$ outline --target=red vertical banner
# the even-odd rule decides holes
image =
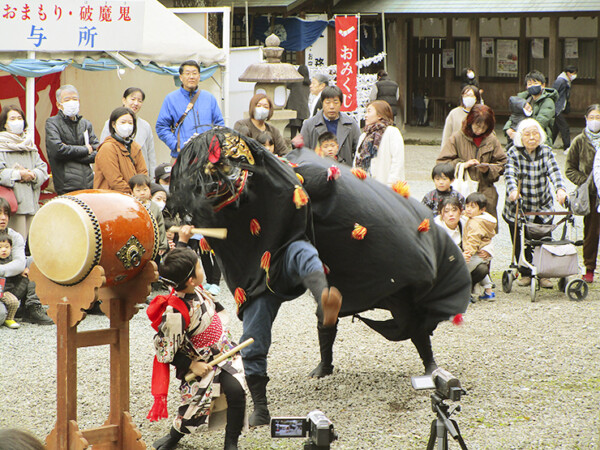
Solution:
[[[358,57],[357,41],[358,37],[358,20],[357,16],[337,16],[335,20],[336,30],[336,50],[337,72],[337,85],[342,91],[344,95],[344,101],[340,111],[354,111],[357,107],[357,73],[358,69],[356,64]]]

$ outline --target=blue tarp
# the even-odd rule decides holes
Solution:
[[[30,77],[39,77],[53,73],[64,71],[69,65],[82,70],[99,71],[113,70],[126,67],[113,59],[108,57],[96,60],[89,58],[85,58],[81,64],[77,63],[72,60],[48,60],[26,59],[15,59],[9,64],[4,64],[0,63],[0,70],[17,76]],[[145,70],[158,74],[175,76],[178,80],[179,71],[179,66],[162,66],[152,63],[145,66],[136,60],[136,65]],[[201,81],[211,77],[219,66],[215,64],[209,67],[201,67]]]
[[[269,17],[263,16],[259,16],[254,19],[254,38],[264,43],[267,36],[273,33],[277,35],[281,41],[281,47],[288,51],[302,51],[314,43],[321,35],[330,22],[323,20],[308,21],[294,17],[288,18],[275,18],[275,25],[271,28]]]

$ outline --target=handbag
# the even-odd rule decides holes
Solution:
[[[586,181],[569,194],[569,202],[571,211],[576,215],[585,216],[590,213],[589,184],[592,179],[593,171],[588,177]]]
[[[472,180],[468,172],[464,167],[464,163],[458,163],[455,169],[455,180],[451,184],[454,189],[462,195],[466,199],[467,196],[474,192],[477,192],[478,188],[478,182]]]
[[[11,211],[12,214],[16,213],[18,208],[18,203],[15,195],[13,189],[3,186],[0,185],[0,196],[8,201],[10,205]]]

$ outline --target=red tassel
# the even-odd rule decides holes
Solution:
[[[367,231],[366,227],[362,226],[357,223],[355,223],[354,228],[352,232],[352,238],[357,240],[361,240],[365,238]]]
[[[234,299],[237,305],[239,311],[239,307],[246,301],[246,296],[245,292],[241,287],[240,289],[239,287],[235,289],[234,294]]]
[[[164,418],[168,418],[167,401],[167,395],[158,395],[154,397],[154,403],[146,418],[152,422],[157,421]]]
[[[212,250],[206,239],[203,237],[200,241],[199,245],[202,252],[203,253],[208,253]]]
[[[261,258],[260,265],[261,268],[267,272],[269,271],[270,265],[271,254],[269,251],[265,251]]]
[[[301,208],[301,207],[306,205],[308,202],[308,197],[306,193],[302,187],[300,186],[296,186],[293,195],[293,201],[296,206],[297,209]]]
[[[356,177],[362,180],[366,179],[367,178],[367,174],[363,169],[359,168],[352,168],[351,171]]]
[[[428,219],[424,219],[420,224],[418,228],[418,231],[422,233],[430,230],[430,223]]]
[[[259,223],[256,219],[252,219],[250,222],[250,231],[253,236],[257,236],[260,234],[261,228],[260,224]]]
[[[460,314],[456,314],[452,319],[452,323],[457,326],[459,326],[463,324],[464,323],[464,319],[462,314],[458,313]]]
[[[304,179],[302,175],[298,173],[296,173],[297,178],[299,179],[302,184],[304,184]]]
[[[406,198],[409,198],[410,194],[410,190],[408,185],[406,182],[402,181],[397,181],[392,187],[393,190],[397,193],[401,195]]]
[[[325,264],[323,264],[323,266],[324,274],[327,275],[330,273],[330,268]]]
[[[341,173],[340,169],[337,166],[333,165],[327,169],[327,181],[336,180],[340,177]]]

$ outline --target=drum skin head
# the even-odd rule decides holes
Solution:
[[[92,220],[80,205],[67,198],[58,198],[43,206],[35,215],[30,228],[29,243],[31,253],[38,268],[46,277],[57,283],[67,285],[74,284],[85,278],[93,266],[97,245]]]

